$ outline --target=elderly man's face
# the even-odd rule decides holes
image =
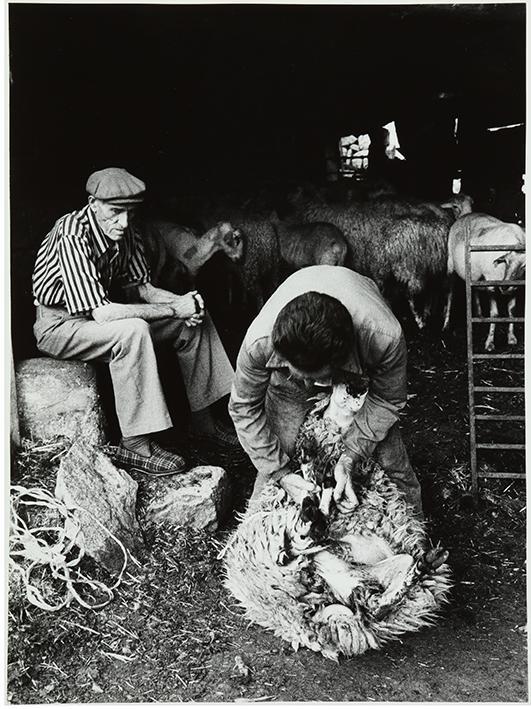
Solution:
[[[105,235],[113,241],[117,242],[122,239],[133,216],[135,207],[130,205],[121,205],[109,203],[90,197],[89,198],[89,204],[95,215],[96,220]]]

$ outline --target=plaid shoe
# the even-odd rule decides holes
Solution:
[[[151,456],[145,457],[127,449],[120,443],[116,451],[113,456],[113,461],[118,465],[150,475],[155,476],[164,476],[183,472],[186,468],[186,463],[184,459],[178,455],[165,450],[156,443],[151,442]]]

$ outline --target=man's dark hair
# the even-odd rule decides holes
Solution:
[[[327,365],[340,368],[347,360],[353,348],[354,340],[354,330],[350,314],[343,304],[337,299],[326,294],[310,291],[293,299],[282,308],[277,317],[272,330],[272,340],[275,350],[295,367],[306,372],[315,372]]]

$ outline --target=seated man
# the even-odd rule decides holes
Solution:
[[[257,496],[268,480],[278,482],[297,502],[314,490],[314,485],[289,468],[299,428],[322,386],[330,384],[333,374],[340,369],[369,376],[369,393],[343,437],[346,450],[338,462],[343,475],[338,476],[334,497],[339,508],[345,512],[357,503],[350,479],[357,461],[372,456],[380,463],[418,514],[422,514],[420,487],[407,455],[397,424],[400,412],[406,402],[406,345],[400,325],[386,304],[373,281],[346,268],[322,265],[305,268],[290,276],[270,298],[249,328],[239,353],[229,409],[241,443],[258,471],[252,497]]]
[[[150,434],[167,429],[172,426],[158,374],[154,343],[165,339],[173,343],[182,374],[195,429],[209,439],[230,441],[231,437],[211,416],[210,405],[230,393],[234,373],[215,328],[205,309],[201,296],[195,291],[180,296],[152,285],[140,235],[131,223],[135,207],[143,200],[145,184],[121,168],[107,168],[92,174],[87,181],[88,203],[84,208],[61,217],[43,241],[37,256],[33,277],[33,286],[37,315],[34,331],[39,349],[46,354],[60,359],[101,360],[108,362],[122,437],[115,458],[117,464],[155,475],[175,473],[185,469],[185,463],[181,456],[166,451],[150,439]],[[128,303],[113,302],[109,291],[113,284],[123,285],[129,292]]]

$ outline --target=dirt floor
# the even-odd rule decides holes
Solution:
[[[217,556],[219,542],[234,523],[234,515],[216,540],[180,529],[148,538],[149,552],[141,565],[118,591],[115,600],[102,611],[86,611],[75,605],[54,614],[14,602],[9,613],[9,701],[13,703],[115,702],[350,701],[526,702],[528,698],[525,569],[525,485],[518,480],[483,481],[477,505],[469,493],[467,380],[465,343],[462,332],[443,341],[437,334],[409,334],[409,400],[402,431],[421,482],[430,538],[449,549],[455,584],[450,601],[436,626],[355,658],[334,663],[304,648],[298,652],[260,627],[250,626],[222,584],[222,569]],[[16,481],[51,480],[58,462],[52,449],[19,456],[15,472]],[[235,505],[241,509],[253,477],[248,460],[222,461],[234,481]],[[503,363],[482,378],[506,376],[515,384],[519,378]],[[482,469],[501,469],[495,460],[485,459]],[[490,399],[485,405],[494,410],[498,404]],[[514,414],[521,401],[510,401]],[[206,455],[190,450],[200,462]],[[509,440],[516,440],[516,427],[510,431]],[[502,463],[509,467],[514,462],[506,456]]]

